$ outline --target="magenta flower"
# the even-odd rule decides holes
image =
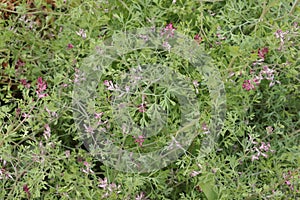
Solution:
[[[259,47],[258,51],[258,55],[261,59],[261,61],[264,61],[265,57],[265,56],[268,52],[269,51],[267,47],[262,48],[264,49],[260,49]]]
[[[70,43],[67,45],[67,49],[71,49],[75,47]]]
[[[30,88],[30,83],[28,83],[26,79],[21,79],[20,81],[23,86],[27,88]]]
[[[28,198],[30,197],[30,193],[29,188],[27,184],[26,183],[23,187],[23,191],[27,194]]]
[[[201,35],[197,34],[194,36],[194,40],[199,44],[201,43],[202,39],[203,38],[199,36]]]
[[[251,80],[245,80],[242,86],[243,88],[244,89],[248,91],[251,90],[255,89],[254,85],[251,83]]]
[[[27,119],[31,117],[31,115],[26,113],[22,113],[22,118],[23,116],[26,120]]]
[[[16,63],[16,67],[21,67],[25,66],[25,62],[24,62],[20,59],[18,59]]]
[[[138,107],[139,112],[143,113],[146,112],[146,104],[145,103],[141,103]]]
[[[141,134],[140,136],[136,137],[138,138],[134,137],[135,138],[135,142],[139,144],[140,147],[142,147],[144,140],[144,138]]]
[[[16,108],[15,113],[16,111],[16,116],[19,117],[21,113],[21,108]]]
[[[104,198],[108,198],[113,192],[117,194],[118,194],[122,191],[119,190],[121,186],[120,185],[116,185],[115,183],[108,184],[108,181],[106,177],[103,179],[99,178],[99,182],[98,187],[102,188],[102,189],[107,192],[101,197]]]
[[[90,165],[87,161],[83,161],[85,162],[83,163],[86,168],[81,170],[83,171],[83,172],[87,174],[92,173],[90,174],[94,174],[94,171],[91,170]]]
[[[161,35],[162,36],[166,34],[167,38],[173,37],[174,35],[174,33],[176,29],[174,28],[172,23],[170,23],[166,25],[166,27],[162,30]]]
[[[48,96],[48,94],[46,93],[42,93],[47,89],[47,85],[45,80],[44,82],[42,79],[42,77],[38,77],[37,83],[37,87],[36,92],[38,96],[38,98],[42,98],[46,96]]]

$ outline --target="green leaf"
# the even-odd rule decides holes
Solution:
[[[214,184],[212,183],[200,183],[201,188],[203,191],[208,200],[214,200],[218,199],[218,195],[216,191],[214,191]]]
[[[203,179],[201,183],[199,184],[204,193],[208,200],[214,200],[218,199],[218,193],[216,192],[214,187],[215,185],[213,178],[213,176],[211,175],[209,175]]]

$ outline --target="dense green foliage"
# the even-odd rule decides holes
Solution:
[[[106,0],[58,0],[51,4],[52,1],[35,0],[33,1],[3,1],[0,5],[0,138],[0,199],[168,199],[300,199],[300,100],[299,19],[300,15],[298,1],[288,0],[284,1],[272,0],[267,1],[253,0],[246,1],[238,0],[215,1],[185,0]],[[219,72],[225,87],[227,108],[224,124],[214,150],[204,157],[199,151],[205,133],[198,135],[183,156],[166,167],[147,173],[125,173],[105,165],[99,161],[88,151],[81,140],[73,119],[72,100],[74,82],[79,79],[78,70],[85,62],[85,58],[99,50],[101,42],[122,31],[135,30],[144,27],[151,27],[163,30],[170,27],[196,41],[211,58],[213,65]],[[117,81],[120,73],[136,63],[159,63],[172,68],[188,80],[193,81],[202,120],[197,127],[203,132],[207,131],[206,126],[209,122],[211,106],[209,91],[203,77],[199,74],[181,58],[166,51],[159,52],[155,55],[146,51],[133,51],[111,65],[103,81]],[[153,148],[150,143],[163,144],[171,138],[167,133],[176,131],[176,120],[180,119],[176,99],[167,93],[158,100],[153,98],[147,99],[148,109],[150,105],[169,110],[171,124],[164,128],[163,134],[157,136],[154,141],[126,138],[125,147],[143,152]],[[110,117],[109,106],[110,92],[105,85],[99,84],[100,97],[98,112],[103,112],[103,122]],[[144,117],[143,102],[131,100],[133,104],[140,105],[137,112],[131,110],[129,114],[143,125],[154,116]],[[107,127],[112,137],[122,137],[121,129]],[[151,92],[162,93],[165,89],[157,86]]]

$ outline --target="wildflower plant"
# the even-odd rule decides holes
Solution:
[[[74,117],[79,126],[86,134],[83,138],[88,149],[92,149],[94,154],[97,154],[109,164],[115,166],[118,170],[134,172],[147,172],[165,167],[185,150],[201,130],[197,124],[201,121],[194,85],[190,77],[178,73],[183,64],[184,60],[170,63],[172,67],[165,66],[162,58],[156,56],[169,56],[170,51],[182,56],[193,65],[193,67],[206,81],[211,94],[212,108],[211,134],[207,134],[207,138],[203,143],[204,149],[211,149],[217,139],[217,133],[222,125],[222,119],[225,115],[226,104],[225,99],[225,92],[217,70],[213,68],[197,43],[192,40],[189,42],[187,38],[179,34],[175,34],[173,24],[169,24],[161,31],[146,29],[139,30],[135,33],[113,35],[112,40],[106,42],[99,47],[102,51],[89,57],[80,70],[87,79],[74,85]],[[105,123],[100,123],[94,119],[95,109],[103,112],[106,117]],[[134,152],[131,145],[133,137],[143,153],[149,148],[153,151],[143,154]],[[125,55],[136,50],[141,50],[140,54],[147,59],[137,59],[132,55]],[[163,147],[155,147],[173,139],[178,143],[172,148],[173,143],[167,144]],[[113,76],[109,74],[111,63],[116,63]],[[165,41],[171,46],[168,50],[164,48]],[[129,130],[126,135],[122,132],[124,127]],[[152,54],[157,57],[146,58]],[[112,80],[106,80],[111,77],[117,77]],[[154,64],[149,65],[154,58]],[[121,141],[116,140],[121,137]],[[129,73],[126,72],[129,67]]]
[[[299,168],[300,164],[299,49],[299,0],[277,1],[244,1],[144,0],[107,1],[103,0],[10,1],[2,0],[0,6],[0,199],[205,199],[298,199],[300,187]]]

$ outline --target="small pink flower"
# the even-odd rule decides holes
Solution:
[[[51,136],[51,130],[48,124],[45,125],[44,136],[47,141]]]
[[[176,29],[174,28],[172,23],[168,23],[170,24],[167,24],[165,28],[162,30],[161,35],[162,36],[166,34],[167,38],[175,36],[174,35],[174,33]]]
[[[21,79],[20,81],[23,86],[27,88],[30,88],[30,83],[28,83],[26,79]]]
[[[70,150],[66,150],[65,153],[66,158],[69,158],[70,156]]]
[[[78,82],[86,80],[85,76],[86,75],[79,70],[80,69],[75,68],[74,83],[78,83]]]
[[[83,37],[81,38],[86,39],[87,36],[85,30],[83,29],[78,30],[80,31],[76,31],[76,33],[77,35]]]
[[[46,93],[41,93],[44,92],[47,88],[47,86],[46,81],[43,81],[42,77],[38,77],[37,83],[37,87],[36,92],[38,96],[38,98],[42,98],[46,96],[48,96],[48,94]]]
[[[263,62],[265,58],[265,56],[268,52],[269,51],[267,47],[262,48],[264,49],[260,49],[259,47],[258,51],[258,55],[262,60]]]
[[[75,47],[70,43],[67,45],[67,49],[71,49]]]
[[[58,114],[54,111],[50,111],[46,106],[45,109],[46,111],[50,117],[56,117],[54,118],[58,117]]]
[[[291,185],[291,182],[288,180],[286,180],[285,183],[287,185]]]
[[[39,91],[43,91],[46,90],[47,84],[46,86],[46,82],[42,80],[42,77],[38,77],[37,84],[38,85],[38,89]]]
[[[283,32],[280,28],[279,30],[278,30],[274,33],[275,35],[275,37],[280,39],[280,47],[278,49],[279,51],[282,50],[284,43],[285,35],[290,32],[288,31]]]
[[[95,119],[101,119],[101,118],[103,114],[103,112],[99,112],[101,113],[95,113]]]
[[[197,86],[198,88],[199,84],[197,80],[195,80],[194,79],[193,84],[196,88]]]
[[[219,33],[217,33],[216,36],[217,36],[219,40],[225,40],[227,38],[223,36]]]
[[[166,41],[162,43],[164,44],[162,45],[166,50],[170,51],[171,47],[171,45],[167,42]]]
[[[139,112],[143,113],[146,112],[146,104],[145,103],[141,103],[138,107]]]
[[[118,86],[116,84],[112,84],[114,83],[110,80],[111,81],[106,80],[105,79],[103,84],[107,87],[108,90],[112,91],[118,89]]]
[[[85,129],[86,134],[87,133],[93,134],[94,132],[94,128],[90,126],[88,126],[85,124],[83,125]]]
[[[26,113],[22,113],[22,118],[23,116],[26,120],[27,119],[31,117],[31,115]]]
[[[9,171],[5,169],[6,163],[7,162],[0,157],[0,161],[2,161],[2,168],[0,170],[0,180],[5,179],[3,178],[8,179],[13,179],[13,178]]]
[[[135,142],[139,144],[140,147],[142,147],[144,140],[144,138],[141,134],[140,136],[136,137],[138,138],[134,137],[135,138]]]
[[[199,36],[201,35],[197,34],[194,36],[194,40],[199,44],[201,43],[202,39],[203,38]]]
[[[202,172],[198,171],[194,171],[189,175],[192,177],[194,177],[200,174]]]
[[[244,89],[248,91],[251,90],[255,89],[254,85],[251,83],[251,80],[245,80],[242,86],[243,88]]]
[[[98,187],[105,189],[108,185],[106,176],[103,180],[100,178],[99,177],[99,182]]]
[[[193,84],[196,90],[196,94],[200,93],[199,92],[198,88],[199,84],[197,80],[195,80],[194,79]]]
[[[254,160],[259,160],[259,157],[256,155],[252,155],[251,159],[252,163]]]
[[[136,194],[135,200],[146,200],[145,197],[145,193],[144,192],[140,192],[137,196]]]
[[[251,143],[252,144],[257,144],[256,140],[255,142],[254,139],[249,133],[249,140]]]
[[[24,62],[20,59],[18,59],[16,63],[16,67],[21,67],[25,66],[25,62]]]
[[[23,191],[27,194],[28,197],[30,197],[30,192],[29,188],[27,184],[26,183],[23,187]]]
[[[64,83],[60,85],[64,88],[68,87],[68,84],[66,83]]]
[[[268,134],[271,134],[273,131],[273,127],[269,126],[265,128],[267,129],[266,130]]]
[[[204,134],[206,134],[210,133],[209,129],[206,123],[202,123],[202,129],[204,132]]]
[[[253,79],[253,81],[258,87],[259,83],[260,85],[261,79],[257,77]]]
[[[16,108],[16,112],[15,110],[16,114],[16,116],[19,117],[21,113],[21,108]]]
[[[283,43],[284,38],[287,33],[289,33],[289,31],[286,31],[284,32],[280,29],[278,30],[274,33],[276,38],[280,38],[280,39]]]
[[[86,161],[83,162],[85,163],[83,163],[86,168],[81,170],[83,171],[83,172],[87,174],[90,174],[88,173],[94,174],[94,170],[93,172],[90,168],[90,164]]]

